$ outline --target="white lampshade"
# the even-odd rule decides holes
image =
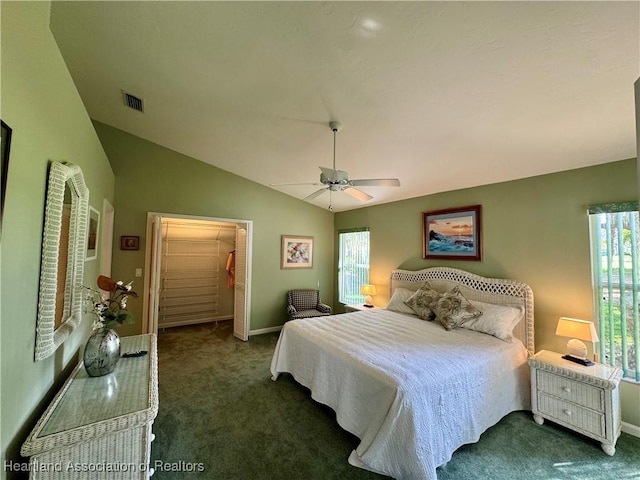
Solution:
[[[377,293],[375,285],[370,284],[366,284],[361,286],[361,293],[365,295],[376,295]]]
[[[377,294],[377,291],[375,285],[370,284],[366,284],[361,286],[361,294],[366,295],[364,303],[364,305],[368,306],[372,306],[373,305],[372,300],[372,296]]]
[[[561,317],[558,322],[556,330],[556,335],[571,338],[567,344],[568,351],[569,355],[585,359],[587,355],[587,349],[585,344],[579,340],[589,341],[595,343],[599,341],[599,338],[594,323],[589,321],[566,317]]]
[[[556,331],[556,335],[561,336],[594,342],[598,342],[599,338],[593,322],[573,318],[561,317],[558,322]]]

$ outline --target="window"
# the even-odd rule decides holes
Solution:
[[[363,303],[365,297],[360,293],[361,285],[369,283],[369,233],[368,229],[363,229],[355,231],[347,231],[339,232],[339,252],[338,279],[339,301],[345,304],[354,304]]]
[[[603,363],[619,366],[623,369],[623,377],[640,381],[640,343],[639,296],[640,284],[639,280],[640,266],[640,222],[637,202],[589,206],[592,253],[592,264],[594,276],[595,315],[598,320],[599,346],[600,359]]]

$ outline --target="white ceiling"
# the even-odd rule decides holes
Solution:
[[[327,122],[337,119],[344,125],[337,138],[336,168],[348,171],[351,178],[399,177],[402,187],[361,187],[375,198],[364,204],[340,192],[332,195],[334,212],[434,193],[636,157],[633,83],[639,76],[640,11],[638,2],[116,2],[53,2],[51,28],[91,118],[265,185],[274,183],[319,181],[319,166],[332,167],[333,139]],[[141,114],[123,106],[122,89],[144,98],[146,112]],[[302,199],[318,186],[277,187],[280,191]],[[329,204],[329,194],[323,194],[312,202],[326,209]]]

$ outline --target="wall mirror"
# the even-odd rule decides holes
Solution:
[[[47,187],[41,263],[38,310],[36,332],[35,360],[39,361],[48,357],[65,341],[81,322],[82,316],[82,289],[87,238],[88,207],[89,193],[85,183],[82,171],[79,166],[67,163],[52,162],[50,166]]]

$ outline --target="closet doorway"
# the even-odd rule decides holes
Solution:
[[[235,337],[244,341],[248,341],[250,310],[251,244],[252,222],[244,220],[165,214],[152,212],[148,214],[146,263],[149,274],[145,277],[143,313],[147,333],[157,333],[158,329],[201,323],[214,322],[233,319],[233,332]]]

